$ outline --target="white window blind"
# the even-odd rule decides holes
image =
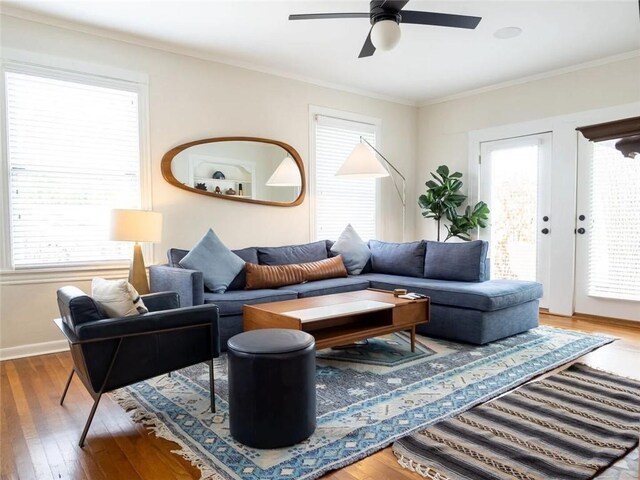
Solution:
[[[111,208],[141,208],[140,157],[140,136],[137,91],[100,86],[79,80],[67,81],[53,76],[7,71],[5,75],[6,90],[7,136],[11,256],[14,267],[56,266],[126,260],[130,255],[130,244],[108,241],[110,213]]]
[[[376,145],[375,125],[334,118],[316,114],[315,123],[315,161],[313,178],[315,183],[315,239],[337,239],[349,222],[364,240],[376,238],[376,179],[347,180],[334,175],[360,140],[361,136],[372,144]]]
[[[589,274],[588,291],[591,296],[640,301],[640,188],[640,158],[625,158],[614,146],[615,140],[594,143],[591,169],[591,192],[590,205],[591,217],[588,230],[589,238]]]

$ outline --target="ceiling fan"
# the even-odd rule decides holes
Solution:
[[[370,13],[347,13],[291,14],[289,20],[333,19],[350,18],[369,18],[372,25],[358,58],[373,56],[377,48],[381,50],[391,50],[396,46],[400,39],[401,34],[399,24],[403,23],[473,29],[479,24],[481,17],[418,11],[402,10],[409,0],[370,0]]]

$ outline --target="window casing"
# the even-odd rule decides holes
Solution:
[[[378,221],[377,216],[377,179],[365,179],[349,180],[335,177],[335,174],[362,137],[376,146],[377,124],[350,120],[327,115],[316,114],[312,116],[313,132],[314,158],[312,176],[314,197],[313,226],[313,235],[316,240],[327,239],[336,240],[349,222],[364,240],[377,238]]]
[[[141,105],[145,105],[146,85],[54,69],[17,64],[4,66],[5,99],[6,152],[3,175],[6,188],[5,229],[5,269],[31,269],[112,264],[121,264],[130,258],[130,243],[109,241],[110,210],[114,208],[139,208],[148,206],[143,190],[144,185]]]

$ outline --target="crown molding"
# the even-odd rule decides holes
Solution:
[[[640,49],[627,52],[561,68],[512,80],[470,90],[450,95],[427,100],[418,103],[419,108],[460,99],[500,89],[519,85],[578,71],[608,64],[633,58],[640,57]]]
[[[362,89],[351,87],[337,83],[329,82],[290,73],[267,67],[257,65],[223,56],[213,54],[199,50],[121,32],[101,27],[97,27],[39,13],[0,3],[0,15],[21,19],[82,33],[127,43],[135,45],[221,64],[309,84],[320,87],[344,92],[397,104],[414,107],[418,107],[418,102],[403,98],[393,97]]]

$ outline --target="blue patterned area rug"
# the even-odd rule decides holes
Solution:
[[[226,355],[215,361],[217,414],[212,414],[209,409],[208,374],[206,364],[201,364],[178,371],[170,377],[165,375],[116,391],[110,395],[131,413],[133,419],[150,427],[157,435],[175,442],[181,447],[174,451],[201,469],[203,479],[229,480],[234,479],[314,479],[328,471],[346,466],[387,446],[400,438],[450,416],[457,414],[513,388],[536,376],[562,365],[614,340],[608,336],[592,335],[540,326],[531,331],[483,346],[466,345],[418,336],[416,353],[410,352],[408,338],[404,333],[369,340],[367,345],[341,350],[322,350],[317,353],[317,429],[309,439],[292,447],[273,450],[260,450],[244,447],[229,436]]]

